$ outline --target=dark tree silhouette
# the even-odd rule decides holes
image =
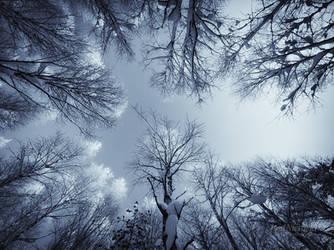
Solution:
[[[199,168],[195,171],[195,183],[198,196],[197,207],[193,206],[193,210],[188,214],[186,232],[195,238],[195,246],[203,248],[211,248],[218,241],[220,245],[226,247],[230,246],[234,249],[289,249],[292,245],[296,248],[319,249],[332,249],[334,237],[333,230],[333,201],[332,197],[333,167],[334,162],[332,158],[317,158],[310,160],[266,161],[262,160],[237,166],[221,166],[210,154],[209,159],[203,163],[205,167]],[[218,233],[211,235],[215,230],[219,230],[223,237],[219,237]]]
[[[18,150],[10,149],[11,154],[7,157],[3,156],[0,161],[0,249],[25,249],[40,246],[41,241],[47,242],[51,240],[50,247],[63,246],[65,240],[70,238],[70,241],[66,241],[66,249],[76,249],[84,243],[87,247],[93,246],[86,249],[92,249],[103,241],[108,247],[107,234],[117,209],[111,198],[93,202],[94,193],[92,191],[90,178],[85,177],[81,168],[83,164],[80,158],[81,149],[77,147],[57,134],[54,138],[41,139],[19,145]],[[52,224],[56,225],[53,232]]]
[[[166,118],[160,117],[151,112],[151,116],[147,116],[136,110],[139,115],[147,125],[147,134],[138,142],[132,165],[133,170],[139,181],[149,184],[157,206],[162,215],[162,236],[163,244],[165,249],[175,249],[177,244],[177,223],[181,216],[182,211],[187,202],[179,202],[174,193],[176,185],[176,179],[186,172],[192,171],[191,168],[200,161],[203,153],[204,146],[200,141],[201,133],[201,129],[199,125],[194,122],[187,122],[184,128]],[[163,200],[158,202],[157,192],[161,192]],[[167,233],[171,231],[175,233]],[[187,247],[186,243],[183,247]]]
[[[222,34],[220,28],[223,22],[222,20],[221,11],[223,0],[207,1],[192,0],[188,1],[177,0],[173,1],[143,1],[143,10],[147,12],[150,27],[152,32],[157,35],[153,41],[157,41],[148,44],[146,51],[146,59],[147,65],[155,64],[154,73],[151,80],[152,86],[156,87],[161,90],[163,94],[171,94],[176,93],[194,96],[200,102],[205,95],[210,94],[211,90],[215,85],[214,81],[216,74],[216,68],[217,60],[220,54],[220,44],[226,43],[225,38]]]
[[[112,234],[113,236],[112,230],[113,224],[116,219],[118,208],[111,197],[107,197],[97,202],[93,202],[88,200],[82,200],[72,208],[73,215],[64,217],[64,218],[53,221],[52,238],[47,249],[53,250],[60,249],[68,250],[81,249],[109,249],[111,242]]]
[[[227,245],[228,239],[224,239],[226,238],[223,231],[219,225],[214,218],[213,211],[202,205],[198,200],[193,200],[184,212],[185,213],[184,217],[185,223],[184,227],[181,227],[182,232],[189,238],[194,239],[194,244],[191,246],[195,249],[203,249],[207,250],[214,249],[219,249]]]
[[[88,62],[87,56],[89,51],[84,37],[74,33],[74,24],[71,20],[71,14],[65,4],[57,3],[50,1],[1,1],[0,18],[1,22],[0,37],[1,42],[0,63],[0,77],[2,97],[6,98],[5,104],[1,104],[1,127],[7,128],[23,122],[22,118],[31,116],[38,111],[55,109],[63,119],[74,124],[85,134],[90,135],[95,124],[113,126],[119,106],[122,102],[122,91],[111,77],[109,72],[104,69],[103,65],[95,65]],[[22,105],[26,107],[23,116]]]
[[[326,249],[333,247],[334,234],[333,233],[333,202],[329,190],[330,184],[329,179],[333,180],[332,166],[334,162],[330,159],[320,159],[300,161],[284,161],[268,162],[261,160],[249,165],[249,170],[233,175],[238,190],[236,194],[238,198],[250,196],[255,193],[261,193],[265,195],[268,201],[264,204],[258,204],[261,212],[253,212],[254,216],[254,220],[272,230],[278,241],[284,242],[284,238],[289,237],[295,242],[296,246],[305,247],[309,249],[321,248]],[[289,246],[293,243],[288,242]]]
[[[230,224],[228,223],[228,219],[235,207],[230,206],[231,202],[231,194],[233,194],[233,190],[234,188],[230,181],[229,172],[227,168],[221,166],[215,156],[208,154],[204,160],[204,166],[196,171],[195,172],[194,177],[197,188],[203,194],[204,198],[208,203],[213,215],[219,224],[225,235],[228,240],[227,243],[229,245],[235,250],[239,249],[237,242],[231,230]]]
[[[161,218],[159,212],[155,209],[150,209],[146,210],[143,208],[138,208],[138,202],[136,202],[132,209],[127,209],[127,214],[121,218],[119,216],[114,227],[112,241],[112,249],[154,249],[159,246],[157,242],[161,241]]]
[[[227,72],[237,64],[239,90],[242,96],[255,94],[261,90],[272,91],[270,87],[274,86],[278,91],[284,103],[280,109],[285,112],[293,111],[297,100],[306,97],[312,101],[316,100],[317,95],[329,85],[332,85],[334,60],[333,5],[333,0],[315,1],[310,0],[300,1],[285,0],[279,1],[257,1],[256,9],[249,16],[246,20],[239,18],[235,19],[229,30],[230,45],[225,52],[223,67],[223,72]]]
[[[104,52],[109,46],[116,46],[116,52],[120,55],[125,55],[132,57],[134,53],[130,45],[131,37],[136,28],[135,17],[132,13],[138,12],[136,1],[127,1],[117,0],[113,1],[103,0],[71,0],[70,3],[71,10],[75,13],[75,17],[78,18],[82,15],[82,9],[93,15],[95,22],[92,28],[92,30],[96,36],[100,38],[99,41]]]

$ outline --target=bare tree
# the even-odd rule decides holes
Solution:
[[[199,212],[194,206],[193,216],[190,216],[190,224],[193,222],[192,231],[196,231],[196,243],[206,249],[212,238],[208,238],[210,229],[223,231],[225,237],[220,238],[220,243],[226,247],[230,246],[234,249],[290,249],[292,244],[296,248],[318,249],[316,248],[329,249],[333,246],[333,202],[331,198],[333,175],[332,171],[334,162],[332,158],[296,161],[266,161],[262,160],[232,168],[221,166],[213,156],[209,155],[202,168],[198,168],[195,172],[195,184],[205,199],[199,201],[206,210]],[[211,219],[212,224],[207,221],[203,223],[196,223],[200,217],[198,213],[211,215],[206,217]]]
[[[73,32],[74,25],[71,19],[71,14],[65,5],[51,1],[27,1],[1,1],[0,17],[1,21],[0,39],[1,43],[0,62],[0,81],[3,94],[6,99],[5,104],[0,105],[2,116],[9,121],[0,127],[12,127],[23,120],[22,104],[26,105],[25,111],[29,113],[25,116],[31,116],[38,111],[55,109],[61,117],[77,126],[85,134],[89,135],[96,124],[113,126],[119,106],[122,102],[122,91],[102,65],[95,65],[88,62],[87,57],[89,53],[87,43],[83,37]]]
[[[195,182],[198,189],[202,192],[205,199],[209,204],[209,206],[215,218],[223,230],[228,240],[227,244],[231,245],[233,249],[239,249],[239,247],[232,230],[228,222],[228,219],[236,207],[237,205],[233,206],[231,200],[233,192],[233,187],[231,184],[229,176],[229,171],[226,167],[220,166],[219,162],[212,154],[208,154],[204,161],[204,167],[199,169],[195,173]]]
[[[144,1],[147,5],[148,18],[151,22],[153,33],[159,36],[155,43],[151,43],[147,46],[146,53],[146,59],[147,65],[153,64],[158,64],[153,75],[151,80],[152,86],[157,87],[164,94],[176,93],[181,94],[188,94],[194,96],[200,103],[204,95],[210,94],[211,90],[215,85],[214,81],[216,73],[215,69],[215,65],[220,54],[218,49],[226,42],[224,37],[221,33],[222,17],[220,12],[223,0],[209,1],[203,1],[193,0],[187,1],[177,0],[175,1],[169,0],[167,1]],[[159,5],[154,7],[153,3]],[[151,11],[158,8],[158,11]]]
[[[68,217],[64,217],[61,219],[53,220],[52,238],[47,249],[74,249],[108,249],[111,242],[113,224],[116,219],[116,215],[118,211],[118,208],[111,197],[107,197],[97,202],[93,202],[88,200],[83,200],[77,204],[75,208],[72,209],[73,215]]]
[[[49,180],[55,175],[63,175],[74,170],[79,167],[79,158],[81,154],[81,149],[75,146],[70,142],[65,140],[59,132],[54,137],[48,138],[42,138],[35,141],[19,145],[18,153],[10,149],[11,155],[9,159],[3,159],[1,162],[1,171],[0,188],[10,187],[11,185],[18,186],[23,185],[32,180],[42,183],[45,181]]]
[[[157,206],[162,215],[162,220],[163,224],[162,229],[163,234],[162,236],[163,244],[165,249],[175,249],[177,244],[177,223],[180,218],[182,210],[186,203],[185,201],[179,202],[174,193],[176,186],[175,180],[184,173],[190,171],[192,167],[200,161],[203,153],[203,144],[200,143],[201,131],[200,126],[194,122],[188,121],[183,128],[179,125],[165,118],[160,117],[152,113],[149,117],[138,111],[137,112],[147,125],[147,132],[143,139],[139,141],[134,157],[132,168],[139,180],[150,185],[151,190]],[[157,195],[160,190],[164,201],[159,201]]]
[[[312,102],[327,85],[332,85],[333,79],[334,43],[333,28],[334,23],[333,16],[333,0],[317,1],[308,0],[304,1],[294,1],[290,0],[272,1],[259,1],[254,5],[256,9],[245,19],[238,18],[234,20],[228,32],[231,38],[229,46],[224,57],[223,72],[231,71],[231,66],[240,65],[237,69],[239,73],[240,93],[244,96],[251,94],[255,94],[260,90],[266,90],[270,91],[269,86],[273,86],[277,88],[284,103],[280,109],[285,112],[293,110],[297,100],[307,96]]]
[[[204,205],[199,200],[193,200],[184,212],[185,213],[184,218],[185,222],[185,226],[180,228],[186,236],[194,239],[193,248],[196,249],[204,249],[208,250],[213,249],[222,249],[225,244],[226,241],[224,233],[216,219],[211,209]]]
[[[34,118],[39,109],[37,105],[33,105],[21,97],[14,94],[7,93],[7,92],[3,90],[0,94],[0,131],[9,128],[14,128],[18,126],[23,124],[33,118]]]
[[[18,153],[12,152],[12,156],[1,159],[0,164],[1,171],[0,182],[0,242],[1,248],[14,248],[20,244],[34,244],[40,237],[44,237],[45,233],[38,232],[39,228],[50,220],[69,216],[72,212],[73,205],[86,197],[87,183],[77,181],[76,175],[79,164],[80,149],[63,139],[59,134],[53,138],[42,139],[19,146]]]
[[[135,18],[132,12],[138,12],[136,1],[126,1],[118,0],[114,1],[102,0],[81,0],[77,1],[73,0],[69,2],[71,9],[77,18],[82,15],[81,11],[84,10],[93,15],[95,23],[92,27],[92,32],[99,38],[98,40],[101,44],[102,50],[105,51],[108,47],[113,45],[116,46],[116,53],[130,57],[135,56],[130,44],[131,36],[134,32],[136,27]],[[66,1],[64,1],[65,5]]]
[[[250,165],[249,173],[245,174],[252,178],[244,178],[245,175],[240,173],[233,178],[237,184],[240,196],[251,196],[252,194],[260,192],[266,196],[269,201],[264,204],[257,204],[261,210],[254,218],[254,219],[267,227],[271,225],[273,234],[282,233],[293,239],[296,245],[300,245],[309,249],[322,248],[330,248],[333,243],[334,236],[332,232],[332,222],[333,204],[329,198],[328,187],[328,182],[325,176],[330,177],[331,161],[323,159],[312,161],[297,161],[273,162],[259,161]],[[275,238],[284,242],[281,236]],[[318,178],[314,178],[314,173],[318,173]]]
[[[231,226],[234,230],[234,236],[239,245],[240,249],[291,249],[292,243],[294,241],[293,237],[288,235],[282,230],[281,231],[273,229],[270,225],[261,223],[257,221],[256,217],[256,213],[249,211],[246,214],[241,211],[235,211],[235,213],[231,214]]]

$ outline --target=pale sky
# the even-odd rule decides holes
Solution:
[[[220,79],[221,90],[214,90],[212,98],[207,99],[205,103],[200,106],[193,100],[184,96],[179,96],[168,98],[163,98],[158,91],[149,86],[150,71],[144,71],[139,53],[137,58],[131,62],[119,60],[113,60],[114,56],[110,53],[105,56],[106,67],[111,67],[112,71],[125,90],[128,106],[120,116],[117,126],[110,130],[100,130],[96,131],[98,138],[92,141],[88,141],[80,135],[73,127],[54,121],[55,116],[51,113],[31,122],[26,126],[0,134],[0,147],[7,143],[13,143],[13,139],[23,139],[54,134],[59,129],[86,148],[87,161],[101,173],[101,182],[112,190],[120,201],[125,206],[133,204],[135,200],[143,201],[148,188],[138,187],[135,191],[131,183],[132,177],[126,168],[131,158],[131,154],[135,149],[136,140],[144,133],[144,125],[129,105],[139,105],[145,110],[151,109],[168,117],[172,120],[183,122],[188,117],[204,124],[205,132],[204,139],[208,146],[226,163],[236,163],[253,160],[257,157],[278,157],[282,158],[293,157],[313,156],[317,155],[324,156],[332,155],[334,151],[334,141],[333,130],[334,118],[333,114],[334,102],[334,87],[329,88],[320,96],[321,106],[304,113],[305,107],[301,107],[294,117],[280,117],[280,109],[281,103],[276,103],[274,98],[265,95],[258,99],[241,102],[239,97],[233,94],[231,83]],[[234,10],[244,10],[236,4]]]

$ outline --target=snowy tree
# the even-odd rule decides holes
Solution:
[[[238,80],[240,93],[244,96],[257,93],[260,89],[271,91],[267,86],[276,86],[284,103],[281,110],[285,112],[293,110],[297,100],[306,97],[312,101],[316,100],[317,94],[333,83],[334,56],[333,9],[333,0],[327,0],[322,1],[306,0],[294,1],[290,0],[278,1],[271,0],[269,1],[256,1],[254,5],[255,9],[244,19],[238,17],[233,20],[229,29],[230,44],[225,51],[223,66],[223,72],[228,73],[235,65],[239,76]]]
[[[167,1],[145,1],[144,12],[147,11],[148,21],[156,42],[150,42],[146,48],[146,61],[147,65],[155,64],[154,73],[151,80],[152,86],[156,87],[161,90],[163,94],[169,94],[174,93],[185,94],[194,96],[200,103],[206,94],[211,94],[211,89],[215,86],[214,81],[217,71],[215,66],[220,55],[219,51],[222,45],[226,42],[226,38],[221,34],[221,26],[223,22],[223,17],[221,11],[224,0],[205,1],[201,0],[191,0],[187,1],[177,0],[169,0]]]
[[[158,208],[162,215],[162,230],[163,234],[162,236],[163,244],[165,249],[176,249],[179,243],[179,248],[188,246],[186,244],[182,244],[177,241],[177,225],[180,220],[182,211],[187,202],[185,201],[179,201],[179,198],[175,196],[176,185],[175,180],[181,177],[182,173],[189,172],[202,158],[204,146],[200,143],[201,131],[200,126],[194,122],[188,121],[183,128],[179,125],[165,118],[157,116],[153,112],[148,117],[142,112],[137,111],[139,115],[147,125],[147,133],[138,143],[133,162],[131,166],[137,176],[139,181],[149,184],[155,201]],[[158,198],[158,193],[162,193],[162,202]]]

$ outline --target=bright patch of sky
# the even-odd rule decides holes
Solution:
[[[114,176],[111,171],[110,168],[105,167],[104,164],[100,164],[92,163],[89,167],[85,169],[88,175],[89,176],[93,178],[97,182],[97,186],[99,189],[103,189],[106,184],[110,183]]]
[[[104,64],[103,63],[100,51],[96,48],[97,49],[94,49],[88,53],[86,54],[87,60],[90,63],[96,66],[103,67]]]
[[[1,136],[0,137],[0,148],[1,148],[5,147],[8,143],[12,141],[12,139],[8,139]]]
[[[156,206],[155,200],[151,197],[145,196],[142,202],[141,203],[142,206],[146,209],[152,209],[156,208],[157,204]]]
[[[83,144],[87,157],[91,158],[96,156],[99,151],[102,147],[102,145],[101,141],[96,140],[94,141],[84,141]]]
[[[120,118],[125,111],[128,107],[128,102],[127,100],[123,102],[118,108],[114,114],[116,118]]]
[[[111,189],[114,196],[115,197],[119,199],[121,199],[125,198],[127,194],[127,190],[128,190],[126,181],[122,176],[121,178],[117,178],[112,181]]]
[[[26,187],[26,191],[29,193],[37,194],[41,193],[44,190],[45,186],[41,183],[36,181],[31,183],[30,184],[30,185]]]
[[[38,120],[36,120],[36,123],[39,123],[44,125],[45,124],[51,121],[53,121],[57,119],[58,115],[58,111],[53,109],[46,111],[41,114],[38,118]]]
[[[126,181],[123,177],[115,178],[114,174],[112,173],[111,169],[103,164],[91,163],[91,165],[85,169],[87,176],[91,178],[92,182],[91,185],[94,191],[96,198],[100,198],[106,195],[112,194],[115,198],[120,200],[126,197],[127,191],[127,185]]]

